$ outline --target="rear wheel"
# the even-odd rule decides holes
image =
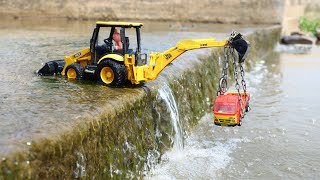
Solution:
[[[239,126],[243,125],[242,124],[242,120],[241,119],[238,125]]]
[[[83,67],[79,64],[77,63],[73,63],[75,64],[72,64],[68,66],[67,67],[65,71],[65,74],[68,79],[78,79],[76,80],[82,79],[84,75],[84,71]]]
[[[127,75],[126,70],[124,65],[120,63],[110,59],[107,59],[99,64],[97,68],[97,74],[96,74],[99,81],[100,81],[104,84],[110,87],[119,87],[123,86],[126,81],[127,77]]]

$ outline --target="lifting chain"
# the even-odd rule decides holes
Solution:
[[[241,120],[250,109],[249,104],[244,108],[243,107],[244,102],[241,95],[240,90],[240,84],[238,79],[239,75],[237,63],[236,61],[234,48],[230,46],[225,46],[224,49],[224,59],[222,73],[219,83],[219,88],[217,94],[217,96],[224,95],[228,88],[228,81],[227,83],[228,73],[229,61],[230,57],[231,57],[234,69],[235,87],[238,93],[238,97],[240,104],[240,112]],[[244,68],[243,67],[243,63],[239,63],[240,74],[242,79],[241,78],[241,83],[243,91],[244,91],[244,95],[248,103],[248,97],[246,91],[246,82],[244,78],[245,76]],[[230,38],[230,39],[234,37],[236,34],[236,32],[232,32]]]
[[[231,47],[229,46],[225,46],[224,49],[224,57],[222,73],[221,77],[219,81],[219,88],[217,94],[217,96],[224,95],[228,88],[228,80],[227,82],[228,76],[229,60],[229,58],[231,54]]]
[[[242,119],[249,110],[249,106],[248,104],[246,108],[245,106],[243,109],[244,103],[242,96],[240,92],[240,84],[238,78],[239,78],[239,74],[236,60],[234,50],[232,50],[232,58],[234,69],[235,87],[238,93],[238,97],[240,104],[240,115]],[[248,102],[247,98],[248,98],[246,91],[246,82],[244,78],[245,74],[243,66],[243,63],[239,63],[240,74],[242,79],[241,78],[241,83],[245,98],[247,101],[245,102]]]

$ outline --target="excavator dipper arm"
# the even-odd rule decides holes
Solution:
[[[239,57],[239,63],[243,62],[247,55],[249,50],[249,43],[243,39],[240,33],[236,35],[233,35],[228,39],[222,41],[218,41],[214,39],[189,39],[180,41],[176,46],[169,49],[161,53],[150,53],[150,61],[149,68],[145,72],[145,78],[149,80],[154,80],[164,68],[178,57],[185,52],[189,50],[205,48],[218,47],[230,46],[236,49],[238,53]]]
[[[224,46],[228,44],[228,40],[221,41],[217,41],[214,39],[186,39],[188,40],[183,40],[179,42],[176,46],[169,49],[161,53],[151,53],[150,56],[150,64],[152,67],[152,69],[149,68],[147,72],[147,79],[154,80],[164,68],[178,57],[185,52],[189,50],[205,48],[216,47],[220,47]]]

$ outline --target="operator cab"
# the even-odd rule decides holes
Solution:
[[[106,55],[111,54],[115,54],[120,55],[124,57],[125,54],[131,55],[135,55],[136,63],[142,65],[146,64],[146,57],[141,59],[141,46],[140,29],[142,25],[141,23],[135,23],[113,22],[97,22],[90,43],[91,61],[93,65],[98,63],[101,58]]]
[[[95,60],[97,61],[105,55],[110,54],[118,54],[123,56],[125,54],[125,50],[126,50],[128,54],[130,44],[129,41],[129,37],[127,37],[123,35],[121,37],[121,34],[125,34],[123,32],[123,28],[119,28],[113,27],[109,28],[105,27],[106,28],[101,28],[99,33],[97,39],[95,46],[95,55],[96,53]],[[131,50],[130,48],[131,53],[133,52],[132,48]]]

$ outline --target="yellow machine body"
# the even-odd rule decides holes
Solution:
[[[73,54],[69,56],[65,56],[64,58],[65,64],[63,69],[61,73],[64,76],[66,72],[65,73],[66,67],[67,67],[72,64],[76,63],[80,63],[80,65],[84,67],[89,63],[91,59],[90,48],[86,48]]]

